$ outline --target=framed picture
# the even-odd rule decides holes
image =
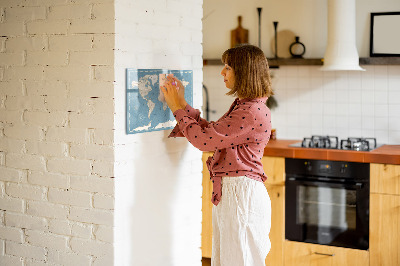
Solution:
[[[400,56],[400,11],[398,12],[389,12],[371,13],[370,43],[370,56],[373,57],[393,56],[391,57]]]

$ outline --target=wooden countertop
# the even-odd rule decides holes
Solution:
[[[291,147],[289,145],[302,141],[300,140],[270,140],[264,151],[264,156],[270,156],[292,158],[294,158],[324,160],[343,161],[390,164],[400,164],[400,145],[383,145],[369,152],[363,151],[341,150],[311,148]]]

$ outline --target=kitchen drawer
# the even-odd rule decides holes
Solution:
[[[285,261],[284,265],[287,266],[335,266],[364,266],[369,265],[369,253],[368,251],[345,248],[321,245],[290,241],[285,240],[285,249],[284,253]]]

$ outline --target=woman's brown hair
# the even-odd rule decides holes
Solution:
[[[226,95],[233,95],[242,98],[250,98],[252,99],[262,97],[268,97],[274,94],[271,87],[271,80],[269,70],[268,62],[262,50],[255,46],[251,45],[241,45],[225,51],[222,56],[222,62],[233,69],[235,76],[235,83],[234,88],[229,91]]]

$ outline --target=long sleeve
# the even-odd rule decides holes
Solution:
[[[208,126],[209,122],[206,120],[200,117],[200,111],[197,109],[195,109],[188,104],[187,104],[184,110],[186,115],[187,115],[192,118],[199,123],[200,126],[204,127]],[[171,132],[169,136],[167,137],[185,137],[180,130],[178,123]]]
[[[249,108],[236,108],[216,122],[210,123],[206,126],[202,126],[198,121],[190,116],[182,109],[177,110],[174,114],[179,124],[180,131],[191,143],[194,146],[202,151],[208,151],[232,147],[249,142],[256,141],[249,133],[254,130],[257,122]]]

